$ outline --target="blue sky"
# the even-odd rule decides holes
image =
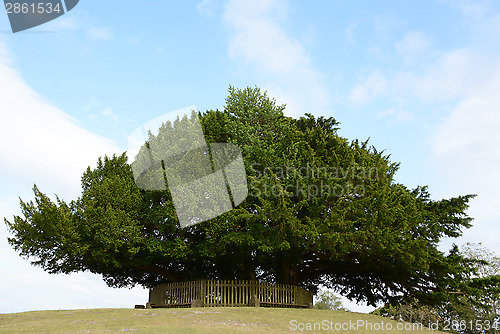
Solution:
[[[37,184],[42,191],[69,200],[78,196],[80,177],[85,167],[94,165],[98,156],[127,151],[127,138],[136,127],[158,116],[193,104],[200,110],[223,108],[228,86],[259,86],[280,102],[287,104],[286,115],[297,117],[307,112],[320,116],[332,116],[341,122],[340,134],[350,139],[368,139],[379,150],[383,149],[402,165],[396,179],[412,188],[418,185],[428,185],[434,199],[473,193],[478,194],[469,211],[475,224],[457,243],[480,242],[500,255],[500,228],[497,216],[500,155],[500,93],[500,3],[486,0],[368,1],[205,0],[201,1],[81,1],[78,6],[62,17],[28,31],[12,34],[5,11],[0,13],[0,217],[11,217],[19,212],[18,198],[32,199],[32,184]],[[98,276],[85,274],[51,276],[21,259],[6,242],[7,230],[0,224],[0,259],[3,266],[0,287],[1,313],[39,309],[106,307],[128,307],[147,301],[147,292],[140,289],[118,290],[107,288]],[[452,241],[443,243],[444,250]]]

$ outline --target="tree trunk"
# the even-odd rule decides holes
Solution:
[[[241,279],[250,280],[256,280],[256,273],[255,264],[253,259],[251,255],[247,255],[249,256],[245,256],[241,263],[239,265],[242,276]]]
[[[286,261],[282,261],[284,262],[281,262],[281,268],[280,276],[277,281],[279,281],[276,283],[295,285],[297,285],[298,281],[298,277],[297,266],[298,265],[292,264]]]

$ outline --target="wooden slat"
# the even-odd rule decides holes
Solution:
[[[312,303],[312,293],[297,286],[244,280],[240,281],[230,280],[198,280],[200,281],[182,282],[176,282],[162,285],[154,289],[164,296],[158,300],[163,300],[164,305],[179,306],[189,305],[194,300],[202,299],[204,305],[209,307],[220,306],[246,306],[252,298],[256,297],[260,300],[262,304],[275,307],[284,307],[303,306]]]

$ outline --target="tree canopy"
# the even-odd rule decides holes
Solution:
[[[438,200],[432,200],[427,187],[408,188],[393,179],[400,165],[390,161],[390,156],[370,145],[368,141],[348,140],[337,135],[339,123],[333,118],[317,117],[307,114],[297,119],[283,115],[285,107],[256,88],[237,89],[231,86],[224,110],[209,110],[199,115],[207,143],[232,143],[241,149],[248,180],[249,194],[245,201],[235,209],[210,220],[184,228],[179,225],[170,191],[146,190],[137,187],[126,153],[116,156],[99,158],[96,168],[89,168],[83,173],[81,197],[68,203],[58,198],[54,201],[34,187],[35,201],[21,201],[23,216],[15,216],[12,222],[5,220],[12,235],[8,241],[20,254],[50,273],[65,273],[85,271],[101,274],[109,286],[120,287],[138,285],[150,287],[160,283],[198,279],[253,279],[298,285],[315,291],[320,284],[333,289],[352,299],[373,304],[411,297],[434,302],[445,292],[458,288],[458,280],[472,270],[474,265],[453,248],[448,255],[437,249],[442,238],[460,236],[463,229],[471,226],[471,218],[465,213],[473,194]],[[150,134],[149,142],[156,139],[173,124],[164,124],[157,135]]]

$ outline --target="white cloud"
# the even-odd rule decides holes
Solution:
[[[203,0],[197,4],[197,9],[200,14],[210,18],[212,18],[216,16],[216,10],[215,8],[216,4],[214,0]]]
[[[469,188],[474,192],[481,189],[484,197],[500,202],[500,196],[497,192],[497,188],[500,187],[500,175],[496,167],[500,164],[500,151],[497,146],[500,141],[500,99],[494,94],[473,94],[464,99],[443,122],[438,128],[436,133],[433,137],[433,143],[432,147],[435,161],[440,162],[448,177],[460,180],[458,186]],[[496,216],[496,212],[489,210],[491,217]],[[500,89],[499,84],[496,89]]]
[[[486,18],[479,20],[477,29],[480,35],[483,35],[492,47],[498,48],[500,41],[500,34],[497,33],[500,31],[500,14],[495,14],[497,15],[492,15]]]
[[[87,29],[87,38],[90,40],[104,41],[113,39],[114,37],[114,33],[112,28],[108,27],[102,27],[100,28],[94,27]]]
[[[12,65],[12,58],[10,53],[6,45],[6,41],[0,37],[0,63],[2,63],[6,65]]]
[[[416,98],[422,102],[426,103],[458,101],[471,92],[477,91],[478,88],[489,74],[487,69],[483,65],[491,61],[492,57],[466,47],[443,52],[433,48],[432,44],[424,33],[416,31],[407,31],[402,39],[394,44],[394,49],[405,65],[405,69],[396,69],[378,68],[368,73],[357,82],[351,89],[349,99],[354,105],[366,105],[378,97],[382,97],[389,101],[407,102]]]
[[[78,16],[68,14],[65,15],[49,22],[44,25],[46,29],[51,31],[72,30],[70,31],[76,30],[80,28],[82,24],[82,22],[78,20]]]
[[[250,66],[254,66],[265,82],[262,88],[268,90],[271,96],[277,97],[278,102],[287,104],[287,113],[296,116],[301,115],[307,112],[325,114],[329,104],[329,93],[322,83],[321,75],[313,67],[308,53],[301,42],[288,34],[279,23],[287,20],[288,9],[285,2],[277,0],[262,0],[249,2],[242,0],[228,0],[222,18],[230,33],[229,50],[229,57]]]
[[[467,73],[474,73],[474,78],[466,77],[462,79],[464,95],[435,131],[431,138],[431,145],[433,156],[432,161],[441,173],[447,188],[441,191],[448,195],[474,193],[479,196],[471,202],[470,215],[476,219],[474,223],[478,227],[470,232],[480,241],[496,244],[496,251],[500,250],[500,243],[497,239],[498,231],[498,203],[500,203],[500,174],[497,167],[500,163],[500,151],[497,146],[500,141],[500,101],[500,65],[493,55],[489,61],[483,56],[481,61],[468,63]],[[483,233],[490,230],[492,233]]]
[[[446,0],[445,2],[452,7],[456,8],[461,11],[463,15],[477,19],[484,17],[491,9],[491,0]]]
[[[288,37],[278,24],[268,17],[268,11],[272,9],[272,1],[247,2],[237,1],[229,1],[227,5],[224,17],[234,30],[234,34],[230,43],[229,55],[233,58],[240,57],[247,61],[256,65],[265,71],[269,70],[281,76],[287,75],[296,68],[302,68],[309,69],[310,63],[309,56],[299,41]]]
[[[416,60],[421,60],[421,58],[430,47],[430,43],[427,37],[423,32],[415,31],[410,31],[405,34],[402,40],[396,43],[395,46],[398,53],[406,62],[412,62]]]
[[[407,110],[399,110],[393,107],[388,109],[387,109],[379,113],[378,112],[377,118],[390,118],[390,119],[389,123],[394,124],[404,123],[409,122],[415,119],[416,115],[412,112]]]
[[[476,72],[476,69],[483,60],[481,55],[473,52],[469,49],[464,48],[447,52],[443,54],[428,66],[422,73],[408,72],[400,72],[395,75],[393,85],[395,91],[401,95],[414,95],[426,102],[430,102],[448,100],[459,98],[468,92],[475,89],[474,87],[482,81],[483,73]]]
[[[0,107],[2,120],[0,124],[0,155],[2,159],[0,171],[6,180],[15,180],[21,184],[32,186],[34,182],[66,194],[70,193],[74,194],[79,185],[81,174],[87,166],[95,164],[97,157],[106,153],[121,152],[112,141],[94,134],[78,126],[76,121],[46,101],[35,92],[24,82],[19,73],[4,63],[0,63]]]
[[[405,24],[405,20],[403,18],[391,15],[386,13],[384,14],[378,14],[374,16],[373,23],[373,28],[379,37],[386,38],[398,31],[400,31]]]
[[[101,111],[101,114],[104,116],[110,117],[114,122],[116,122],[120,119],[119,118],[113,111],[113,108],[109,107]]]
[[[2,162],[0,166],[0,218],[6,217],[11,222],[13,215],[20,215],[19,194],[26,201],[25,194],[31,194],[31,186],[36,183],[42,191],[49,195],[56,193],[66,200],[76,197],[80,191],[80,178],[83,172],[89,165],[94,166],[98,157],[105,154],[122,153],[121,149],[113,142],[79,127],[75,120],[46,101],[28,86],[20,74],[12,68],[8,50],[0,40],[0,155]],[[132,290],[108,288],[99,276],[86,273],[67,275],[50,275],[37,268],[32,267],[27,260],[21,259],[7,243],[7,230],[2,218],[0,225],[0,262],[2,266],[2,274],[0,278],[0,300],[7,302],[0,304],[0,313],[33,310],[71,308],[118,307],[132,307],[137,303],[146,303],[148,291],[138,288]]]
[[[348,25],[343,30],[346,41],[347,48],[348,47],[352,47],[355,45],[356,41],[356,31],[358,27],[358,23],[354,21],[350,21]]]
[[[488,44],[488,49],[497,48],[500,41],[500,36],[498,32],[500,28],[500,15],[496,9],[496,2],[491,0],[441,0],[452,8],[457,9],[463,16],[465,20],[474,31],[474,43],[478,44],[480,42]]]
[[[354,86],[351,90],[349,98],[350,101],[357,105],[363,105],[369,103],[373,99],[387,92],[387,80],[384,74],[377,70],[376,70],[371,73],[359,83]]]
[[[390,73],[385,73],[379,69],[373,71],[360,80],[351,90],[349,100],[355,104],[363,105],[371,102],[374,98],[382,96],[399,100],[409,100],[415,98],[427,103],[458,100],[469,93],[478,90],[488,73],[487,69],[483,67],[484,63],[489,61],[487,57],[467,48],[448,51],[435,56],[433,60],[418,68],[411,71],[394,71]],[[399,44],[401,52],[408,56],[418,51],[419,47],[410,48],[409,43]],[[402,41],[414,40],[413,36]]]
[[[139,44],[141,41],[141,39],[135,36],[132,36],[127,38],[126,37],[125,41],[130,44],[135,45]]]
[[[409,122],[415,119],[416,115],[412,112],[407,110],[401,110],[403,111],[399,111],[396,115],[396,117],[394,121],[396,123],[400,123]]]
[[[377,95],[397,105],[378,114],[379,118],[387,119],[389,124],[411,120],[416,117],[406,106],[416,105],[426,113],[426,123],[421,125],[430,133],[426,144],[429,150],[429,156],[425,164],[429,166],[438,180],[431,188],[434,198],[444,198],[467,194],[478,194],[477,198],[471,200],[469,213],[474,219],[473,228],[465,231],[463,241],[483,242],[496,252],[500,252],[498,208],[500,201],[500,174],[496,166],[500,166],[500,151],[497,146],[500,141],[500,66],[500,53],[498,47],[498,34],[494,37],[491,29],[482,29],[486,25],[500,27],[500,19],[487,13],[487,6],[479,7],[466,7],[472,3],[461,2],[463,13],[472,16],[485,16],[480,20],[472,20],[470,24],[471,30],[478,33],[474,44],[455,49],[444,51],[436,50],[424,33],[414,32],[407,32],[401,40],[394,44],[397,53],[407,65],[410,59],[412,65],[404,70],[390,69],[377,69],[369,73],[352,88],[350,96],[351,101],[361,104],[371,102]],[[442,117],[445,112],[449,113],[441,121],[436,117]]]
[[[84,111],[89,112],[93,110],[95,108],[99,106],[99,102],[95,96],[91,96],[87,105],[84,107]]]

